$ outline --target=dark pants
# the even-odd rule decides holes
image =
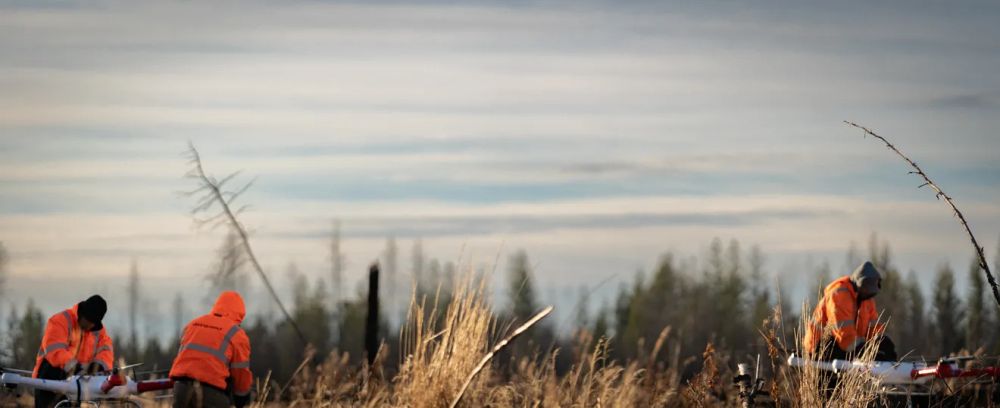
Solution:
[[[180,379],[175,381],[173,389],[174,408],[226,408],[231,406],[231,402],[227,393],[214,387],[206,385],[196,381],[188,379]]]
[[[819,361],[845,360],[852,360],[853,349],[851,354],[841,349],[833,336],[825,336],[814,354]],[[898,357],[896,352],[894,343],[887,337],[882,337],[877,351],[874,357],[874,361],[897,361]],[[831,395],[833,390],[839,382],[836,373],[820,370],[820,389],[825,391],[827,396]]]
[[[49,408],[53,407],[62,400],[66,399],[65,395],[60,395],[52,392],[35,389],[34,394],[35,408]],[[43,358],[39,369],[37,378],[41,379],[56,380],[65,380],[69,375],[62,369],[52,366],[47,360]]]
[[[829,362],[835,360],[848,360],[848,353],[841,349],[833,336],[824,336],[823,340],[814,352],[815,358],[819,361]],[[837,374],[831,371],[823,370],[819,370],[819,388],[825,397],[829,398],[838,384],[838,379]]]

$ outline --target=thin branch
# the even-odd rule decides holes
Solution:
[[[509,335],[494,346],[492,350],[486,355],[469,375],[466,379],[455,398],[450,404],[450,408],[455,408],[460,401],[465,392],[475,377],[486,365],[493,357],[497,353],[507,345],[514,339],[553,311],[553,306],[548,306],[515,330]]]
[[[189,174],[198,179],[201,185],[199,190],[204,189],[208,191],[207,195],[201,198],[192,212],[197,213],[208,209],[212,203],[218,203],[221,208],[221,212],[205,220],[195,220],[202,224],[214,221],[221,217],[218,221],[222,223],[228,222],[229,227],[239,235],[244,250],[250,259],[251,263],[275,302],[304,345],[308,343],[303,333],[281,301],[258,261],[249,242],[248,234],[231,209],[228,202],[224,198],[225,192],[221,191],[220,184],[214,178],[207,175],[204,171],[200,156],[193,144],[189,142],[189,150],[190,162],[193,168]],[[238,172],[223,178],[223,182],[231,180]],[[249,187],[249,183],[244,189]]]
[[[253,185],[256,180],[256,177],[239,189],[232,192],[225,192],[224,194],[228,202],[232,202],[240,196],[245,192]]]
[[[221,180],[214,183],[217,186],[221,188],[222,186],[237,176],[241,173],[241,169],[240,171],[236,171],[228,175]],[[213,180],[214,182],[214,177]]]
[[[894,152],[909,164],[915,170],[909,173],[919,175],[926,182],[920,187],[929,186],[935,193],[935,197],[939,199],[943,198],[953,211],[953,215],[958,218],[968,235],[978,257],[980,267],[984,272],[998,306],[1000,308],[1000,290],[996,281],[990,269],[984,254],[984,248],[980,246],[964,216],[955,205],[951,197],[942,191],[917,164],[906,156],[885,138],[875,133],[871,130],[865,127],[849,121],[844,121],[846,124],[863,130],[866,135],[870,135],[882,141],[888,148]]]

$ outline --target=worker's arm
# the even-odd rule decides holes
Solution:
[[[853,351],[855,348],[863,339],[859,338],[856,328],[856,304],[855,299],[847,288],[841,288],[830,295],[826,305],[828,316],[833,316],[834,320],[828,323],[832,328],[832,334],[836,341],[838,347],[845,352]]]
[[[252,385],[252,373],[250,370],[250,342],[248,337],[242,329],[233,337],[229,350],[231,351],[230,362],[230,375],[232,382],[234,398],[234,403],[238,408],[247,405],[250,401],[250,393]]]
[[[866,329],[866,339],[872,339],[883,334],[885,330],[885,326],[883,323],[879,322],[877,310],[874,300],[867,300],[863,302],[862,311],[866,316],[866,320],[868,321],[868,326]]]
[[[114,359],[114,353],[112,339],[107,335],[106,331],[102,328],[99,334],[98,339],[97,351],[92,363],[101,366],[101,371],[108,372],[112,370]]]
[[[70,343],[71,329],[73,324],[70,313],[64,312],[50,317],[47,323],[43,337],[40,351],[48,362],[54,367],[60,368],[68,372],[73,372],[77,362],[76,357],[70,350]]]

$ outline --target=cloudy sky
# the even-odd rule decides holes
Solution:
[[[961,228],[892,154],[841,121],[858,121],[894,140],[955,197],[992,255],[1000,232],[1000,24],[1000,6],[992,2],[713,2],[292,2],[90,2],[0,1],[0,238],[12,256],[3,308],[35,298],[49,313],[99,290],[120,306],[130,260],[137,260],[155,308],[166,309],[175,292],[183,291],[191,314],[201,310],[205,281],[221,232],[195,229],[187,212],[194,202],[176,193],[193,188],[183,153],[189,140],[198,146],[210,171],[220,176],[239,169],[256,184],[241,200],[253,206],[245,216],[262,262],[279,280],[290,262],[312,277],[327,275],[326,241],[332,219],[341,219],[351,286],[393,235],[399,242],[402,273],[409,271],[409,249],[419,237],[429,257],[483,266],[517,248],[527,249],[544,293],[561,293],[612,278],[598,293],[605,297],[667,250],[686,256],[703,254],[714,236],[762,247],[769,271],[793,292],[811,279],[807,268],[826,259],[839,273],[851,241],[864,245],[873,231],[892,243],[899,267],[929,277],[943,261],[965,270],[971,251]]]

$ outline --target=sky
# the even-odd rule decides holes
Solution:
[[[333,219],[340,220],[351,290],[391,236],[399,246],[401,280],[408,274],[410,248],[419,238],[427,255],[469,269],[495,267],[501,276],[507,254],[526,249],[542,294],[565,310],[579,290],[595,290],[594,308],[668,251],[684,257],[704,255],[713,237],[762,248],[769,276],[793,296],[801,296],[817,264],[828,261],[836,274],[848,272],[844,254],[853,241],[863,249],[873,232],[892,244],[897,266],[929,281],[938,265],[949,263],[964,274],[972,252],[965,234],[947,211],[896,156],[842,120],[865,124],[896,143],[956,199],[991,258],[1000,236],[1000,75],[1000,6],[993,2],[854,1],[546,2],[266,2],[0,1],[0,240],[11,255],[1,309],[34,299],[48,315],[98,291],[112,300],[109,322],[125,322],[125,277],[134,259],[142,274],[150,334],[162,333],[171,300],[182,292],[190,316],[205,310],[206,279],[224,232],[196,227],[189,213],[195,201],[178,193],[194,188],[185,154],[189,141],[198,148],[209,172],[219,177],[240,170],[239,182],[255,182],[240,201],[251,206],[243,216],[259,258],[286,297],[290,263],[311,278],[328,277],[328,239]],[[255,296],[257,311],[267,299]]]

